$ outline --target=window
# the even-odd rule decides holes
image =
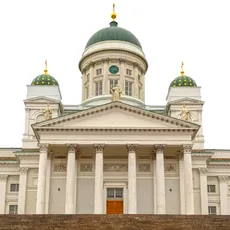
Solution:
[[[17,214],[18,212],[18,205],[9,205],[9,214]]]
[[[90,74],[87,74],[86,79],[87,83],[89,80]]]
[[[208,206],[208,211],[209,215],[216,215],[217,213],[216,206]]]
[[[96,75],[101,75],[102,73],[102,69],[101,68],[96,70]]]
[[[19,190],[19,184],[11,184],[10,187],[10,192],[18,192]]]
[[[216,193],[216,186],[214,185],[207,185],[208,194],[209,193]]]
[[[128,69],[126,69],[126,75],[127,75],[131,76],[132,74],[132,70]]]
[[[95,83],[95,95],[98,96],[98,95],[102,95],[102,81],[98,81],[96,82]]]
[[[117,199],[122,198],[123,198],[123,189],[121,188],[108,188],[107,191],[107,198],[114,199],[119,198]]]
[[[89,89],[88,85],[85,89],[85,93],[86,99],[89,97]]]
[[[125,95],[132,96],[132,82],[128,81],[125,81]]]
[[[114,87],[118,84],[118,80],[116,79],[111,79],[110,82],[110,89]]]

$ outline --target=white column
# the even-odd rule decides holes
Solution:
[[[49,158],[47,160],[46,176],[46,194],[45,209],[45,214],[49,214],[49,207],[50,191],[50,182],[51,172],[51,168],[53,153],[49,153]]]
[[[37,214],[44,214],[45,212],[45,204],[46,180],[46,174],[47,158],[48,148],[48,144],[40,144],[40,149],[39,166],[38,177],[37,194],[36,213]]]
[[[194,214],[194,200],[193,187],[193,183],[192,166],[192,162],[191,155],[192,145],[188,145],[190,144],[186,145],[183,145],[184,161],[184,175],[185,199],[185,214]]]
[[[125,60],[121,58],[120,60],[119,58],[120,68],[120,72],[119,70],[120,74],[120,80],[119,85],[123,95],[125,95],[125,76],[124,78],[125,74],[125,70],[126,72],[125,67]]]
[[[103,152],[105,145],[103,144],[96,144],[94,145],[95,151],[95,184],[94,203],[94,214],[103,214],[104,207],[103,196]]]
[[[183,156],[180,156],[179,159],[179,165],[180,181],[180,198],[181,210],[181,214],[185,214],[185,195],[184,180],[184,160]]]
[[[220,192],[220,214],[223,215],[228,215],[228,197],[227,199],[228,187],[227,183],[228,181],[228,176],[224,175],[225,176],[219,176]]]
[[[156,156],[156,202],[157,214],[165,214],[165,184],[164,165],[164,155],[165,145],[155,145],[154,148],[155,148]]]
[[[94,84],[93,80],[94,74],[94,64],[92,61],[90,64],[90,69],[89,84],[89,98],[93,97],[94,95],[94,87],[93,89]]]
[[[75,166],[76,162],[75,163],[76,158],[75,157],[77,145],[73,144],[69,144],[71,145],[67,145],[68,150],[67,169],[66,188],[66,197],[65,210],[65,214],[74,214],[75,206],[74,202],[75,200],[75,184],[76,186],[75,178],[76,170]]]
[[[201,214],[206,215],[208,214],[208,201],[207,184],[207,168],[199,168],[200,176],[200,188],[201,204]]]
[[[108,71],[109,59],[107,58],[105,59],[103,59],[103,68],[104,66],[103,71],[103,77],[104,75],[103,80],[103,94],[110,94],[110,88],[108,88],[109,84],[108,79]]]
[[[128,214],[137,214],[137,190],[136,173],[136,149],[137,145],[132,144],[128,144],[127,146],[128,154]]]
[[[8,175],[0,175],[0,214],[5,214],[5,203],[6,201],[5,202],[6,196],[6,189],[7,179]]]
[[[20,175],[19,180],[19,187],[18,204],[18,214],[25,214],[25,210],[26,196],[27,180],[27,174],[28,168],[22,167],[20,167],[19,170]]]

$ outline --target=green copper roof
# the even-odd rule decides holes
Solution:
[[[196,83],[191,77],[183,75],[184,76],[180,76],[176,78],[171,82],[170,87],[197,87]]]
[[[31,84],[32,85],[58,85],[58,83],[55,78],[48,74],[42,74],[40,75],[35,78],[34,79]]]
[[[93,35],[89,40],[85,48],[89,47],[89,46],[99,42],[111,40],[116,40],[128,42],[138,46],[138,47],[142,48],[140,43],[136,37],[129,31],[125,29],[116,26],[119,24],[113,20],[111,23],[110,21],[110,26],[100,30]]]

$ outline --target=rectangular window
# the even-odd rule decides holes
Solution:
[[[89,80],[90,74],[87,74],[86,79],[87,83]]]
[[[95,95],[98,96],[98,95],[102,95],[102,81],[98,81],[96,82],[95,83]]]
[[[131,76],[132,74],[132,70],[128,69],[126,69],[126,75],[127,75]]]
[[[111,89],[117,85],[118,84],[118,80],[116,79],[111,79],[110,82],[110,89]]]
[[[88,85],[85,89],[85,93],[86,99],[89,97],[89,89]]]
[[[208,206],[208,211],[209,215],[216,215],[217,213],[216,206]]]
[[[10,184],[10,192],[18,192],[19,190],[19,184]]]
[[[125,95],[132,96],[132,82],[130,81],[125,81]]]
[[[9,214],[17,214],[18,212],[18,205],[9,205]]]
[[[209,193],[216,193],[216,186],[214,185],[207,185],[208,194]]]
[[[102,69],[101,68],[96,70],[96,75],[101,75],[102,73]]]
[[[114,199],[119,198],[117,199],[122,198],[123,198],[123,188],[108,188],[107,191],[107,198]]]

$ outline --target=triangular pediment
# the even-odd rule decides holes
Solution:
[[[58,100],[51,98],[43,96],[37,96],[39,97],[34,97],[26,99],[24,101],[25,104],[29,103],[40,104],[45,104],[49,103],[51,104],[56,103],[54,104],[59,103],[60,103],[60,100]]]
[[[191,98],[186,97],[184,98],[180,98],[182,99],[175,100],[171,102],[169,102],[169,104],[178,105],[199,105],[197,104],[203,105],[204,103],[203,101]]]
[[[191,129],[198,130],[200,126],[195,124],[186,122],[178,119],[163,115],[152,112],[139,108],[135,107],[119,102],[115,102],[96,107],[75,113],[39,123],[33,125],[34,130],[44,128],[51,129],[55,129],[59,128],[64,129],[89,128],[134,128],[139,129],[143,128],[160,129]]]

